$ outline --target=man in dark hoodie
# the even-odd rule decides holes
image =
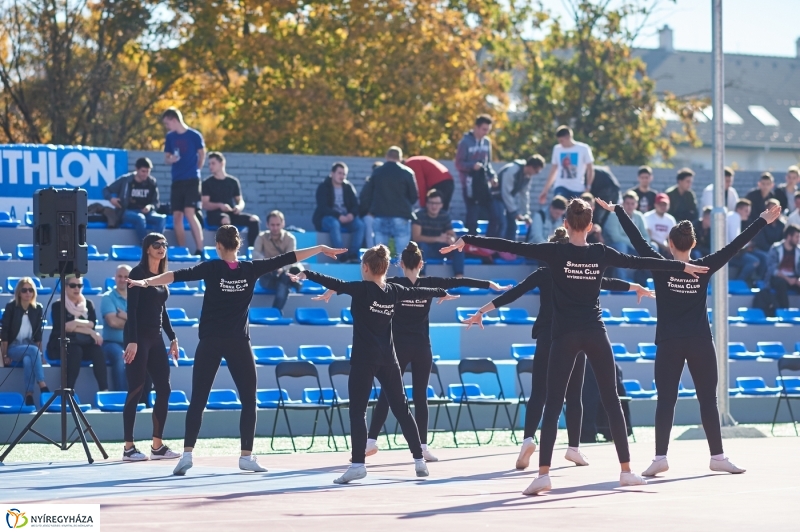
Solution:
[[[135,164],[135,171],[125,174],[103,189],[103,195],[121,214],[122,223],[132,225],[140,241],[150,232],[163,233],[166,222],[166,216],[156,212],[159,205],[159,195],[156,181],[150,174],[153,164],[149,158],[144,157],[138,159]]]
[[[493,121],[489,115],[479,115],[476,119],[472,131],[465,133],[458,145],[455,161],[455,165],[458,172],[467,211],[465,225],[471,234],[475,234],[481,205],[479,201],[473,197],[472,177],[471,172],[483,170],[487,173],[483,175],[494,176],[494,171],[491,165],[492,155],[492,146],[488,135],[491,130]]]
[[[359,202],[355,187],[346,179],[349,167],[343,162],[337,162],[332,165],[331,174],[318,187],[316,193],[316,207],[313,217],[313,222],[317,231],[328,232],[332,247],[342,248],[342,229],[352,234],[347,254],[341,255],[341,260],[348,261],[359,261],[359,250],[363,243],[365,230],[364,222],[359,217]]]

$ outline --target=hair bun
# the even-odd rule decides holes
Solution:
[[[679,230],[683,235],[688,235],[686,236],[693,234],[693,225],[687,220],[682,220],[684,221],[679,222],[678,226]]]
[[[376,252],[379,257],[383,258],[388,257],[388,249],[385,245],[381,244],[381,245],[376,246]]]
[[[411,252],[416,252],[419,248],[418,244],[414,241],[410,241],[405,249]]]

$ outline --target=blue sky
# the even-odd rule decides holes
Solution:
[[[800,35],[800,0],[723,0],[723,47],[725,52],[757,55],[796,56],[796,41]],[[680,50],[711,51],[711,0],[678,0],[674,3],[668,0],[661,0],[647,27],[635,44],[642,47],[654,48],[658,46],[657,29],[666,24],[673,28],[674,48]],[[567,15],[568,11],[563,5],[571,0],[542,0],[543,5],[555,14]]]

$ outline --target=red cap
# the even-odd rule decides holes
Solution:
[[[669,196],[665,193],[658,193],[655,198],[655,202],[657,203],[662,202],[669,204],[670,202]]]

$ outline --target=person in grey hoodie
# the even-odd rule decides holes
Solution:
[[[479,115],[476,119],[472,131],[465,133],[458,145],[455,161],[455,165],[458,172],[467,211],[465,225],[470,234],[476,234],[477,222],[481,205],[473,198],[471,172],[484,169],[490,174],[494,174],[491,164],[492,156],[491,140],[487,136],[491,130],[493,121],[489,115]]]
[[[493,198],[493,210],[498,211],[494,216],[501,221],[500,237],[512,241],[516,239],[517,225],[517,220],[531,220],[530,199],[530,188],[533,177],[541,172],[545,165],[543,157],[537,154],[526,159],[516,160],[507,164],[498,172],[500,195]]]
[[[103,189],[103,195],[121,214],[121,223],[132,225],[140,241],[150,232],[163,233],[166,223],[166,216],[156,212],[159,205],[159,195],[156,181],[150,174],[153,164],[148,157],[138,158],[135,164],[136,170],[121,176]]]

